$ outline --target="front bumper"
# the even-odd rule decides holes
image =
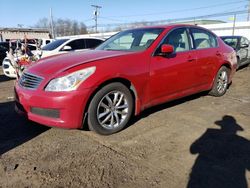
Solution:
[[[15,108],[18,113],[27,116],[28,119],[41,124],[49,126],[54,126],[56,127],[73,129],[77,128],[81,128],[83,120],[84,110],[86,106],[88,98],[89,98],[92,91],[92,89],[86,89],[82,91],[62,92],[48,92],[36,90],[28,90],[23,88],[16,82],[15,89],[15,98],[16,104]]]

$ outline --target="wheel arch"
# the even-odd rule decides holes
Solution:
[[[112,83],[116,82],[120,83],[124,85],[128,88],[131,93],[133,98],[133,102],[134,106],[133,113],[135,115],[139,114],[140,110],[140,104],[138,99],[138,95],[135,87],[132,82],[127,79],[120,77],[116,77],[118,78],[112,78],[105,81],[98,85],[96,89],[91,93],[90,97],[89,97],[84,110],[83,115],[83,121],[82,125],[83,127],[86,122],[87,112],[90,104],[93,98],[97,92],[105,86]]]
[[[214,77],[212,79],[211,83],[209,87],[211,89],[213,86],[214,82],[216,78],[217,73],[220,69],[220,68],[224,66],[227,67],[230,71],[231,73],[232,68],[229,62],[226,61],[224,62],[219,66],[215,69]]]
[[[217,71],[217,73],[219,69],[223,66],[227,67],[231,72],[232,68],[229,62],[224,62],[219,68]]]

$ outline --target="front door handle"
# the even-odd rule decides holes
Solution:
[[[188,62],[191,62],[197,60],[194,58],[190,58],[192,59],[188,59]]]
[[[195,58],[194,58],[190,56],[189,56],[187,60],[189,62],[195,61],[197,59]]]

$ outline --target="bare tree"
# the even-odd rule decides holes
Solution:
[[[49,24],[50,26],[48,18],[41,18],[43,19],[39,19],[39,20],[34,26],[34,27],[39,28],[49,28]]]
[[[54,27],[56,35],[57,36],[63,36],[76,35],[85,34],[87,33],[87,29],[86,25],[82,22],[77,22],[76,20],[64,19],[59,18],[59,19],[54,20]],[[41,18],[34,26],[34,27],[39,28],[50,28],[50,26],[48,18]]]

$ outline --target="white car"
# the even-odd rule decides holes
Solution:
[[[32,51],[32,52],[35,56],[39,56],[42,58],[54,55],[66,53],[74,51],[79,51],[94,48],[101,44],[104,40],[97,38],[73,38],[69,39],[58,39],[48,44],[42,48],[42,51]],[[6,57],[3,61],[3,65],[2,66],[4,74],[8,77],[12,78],[16,78],[17,76],[16,71],[13,65],[14,64],[13,59],[11,62],[10,58]]]
[[[43,47],[50,43],[54,41],[54,39],[40,39],[41,48],[42,47]]]
[[[16,71],[11,61],[7,56],[3,61],[2,66],[4,75],[10,78],[16,78],[17,76]]]
[[[103,40],[98,38],[67,38],[69,39],[64,38],[62,39],[58,39],[54,41],[43,47],[41,52],[36,52],[39,53],[40,53],[41,57],[42,58],[54,55],[66,53],[74,51],[80,51],[88,49],[91,49],[96,47],[103,42]]]

